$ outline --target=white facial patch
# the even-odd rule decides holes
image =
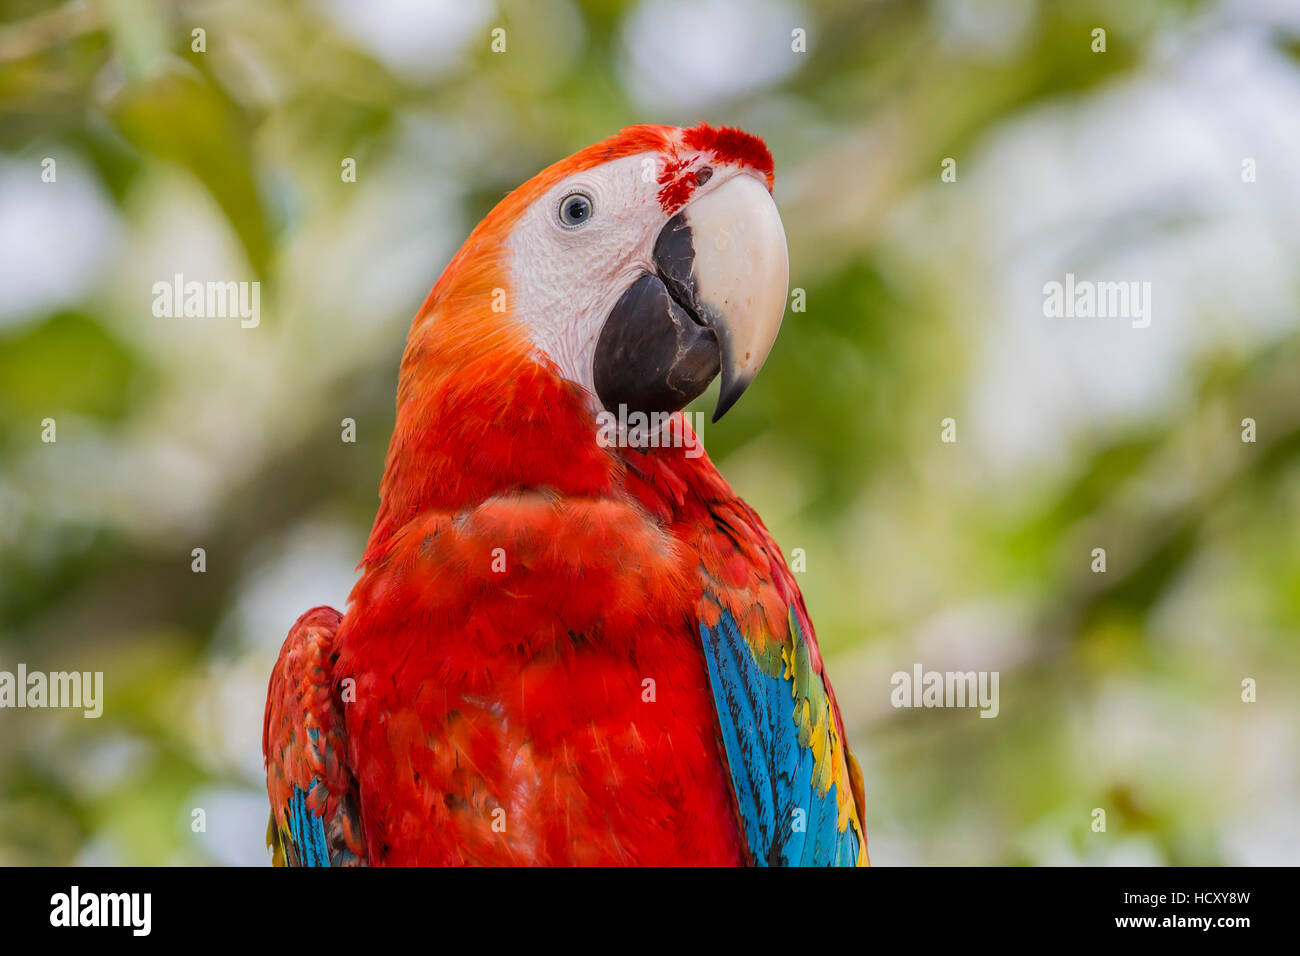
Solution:
[[[525,212],[508,237],[512,291],[511,311],[524,325],[538,348],[557,365],[562,375],[594,394],[593,365],[596,344],[604,322],[626,289],[644,272],[655,272],[651,256],[658,233],[669,218],[658,203],[660,161],[657,153],[645,153],[617,159],[569,177],[548,192]],[[562,200],[574,193],[582,193],[591,200],[590,216],[579,226],[566,226],[559,217]]]

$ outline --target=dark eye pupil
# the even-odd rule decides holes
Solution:
[[[562,218],[567,224],[574,225],[584,221],[590,216],[590,202],[583,196],[573,196],[566,200],[562,208]]]

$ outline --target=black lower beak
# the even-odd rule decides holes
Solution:
[[[703,393],[720,369],[721,345],[697,301],[691,272],[693,257],[691,231],[681,213],[667,223],[657,239],[653,257],[656,273],[644,273],[623,293],[604,324],[595,348],[593,381],[599,400],[611,412],[624,405],[628,412],[676,412]]]
[[[593,384],[606,410],[651,413],[677,411],[700,395],[721,371],[721,390],[713,418],[715,422],[731,408],[753,380],[770,351],[782,321],[788,287],[788,253],[778,212],[765,183],[743,173],[725,180],[695,198],[665,224],[656,238],[651,265],[623,294],[601,328],[594,355]]]

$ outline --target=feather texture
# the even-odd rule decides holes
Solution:
[[[354,779],[344,759],[344,727],[341,701],[333,682],[333,644],[341,616],[331,608],[317,607],[303,614],[292,628],[270,678],[263,736],[272,809],[267,841],[276,865],[311,866],[345,866],[362,864],[365,859]]]

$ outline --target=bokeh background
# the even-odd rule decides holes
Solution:
[[[2,3],[0,11],[0,669],[105,671],[105,715],[0,710],[0,863],[265,864],[260,734],[267,673],[291,621],[317,602],[343,607],[374,509],[409,318],[471,227],[508,190],[544,166],[632,122],[732,123],[764,136],[773,150],[795,286],[807,292],[754,388],[703,440],[724,473],[760,513],[785,551],[806,551],[800,578],[866,779],[872,859],[879,864],[1294,864],[1300,852],[1300,7],[1288,0],[932,0],[928,2],[372,0]],[[927,669],[1000,671],[1000,715],[890,707],[890,676],[919,662]],[[1044,317],[1042,287],[1069,271],[1085,279],[1151,281],[1152,323]],[[153,317],[151,286],[180,272],[192,280],[261,281],[261,322]],[[357,443],[341,442],[341,419],[356,419]],[[1090,571],[1094,547],[1107,549],[1107,573]],[[39,440],[45,417],[57,419],[57,443]],[[1258,681],[1258,702],[1242,703],[1243,679]],[[1107,832],[1091,831],[1093,807],[1107,810]],[[193,548],[206,549],[206,573],[191,572]],[[1257,443],[1240,440],[1245,417],[1257,421]],[[943,159],[956,160],[957,182],[940,181]],[[57,182],[41,182],[44,158],[56,159]],[[959,440],[939,440],[949,416]]]

